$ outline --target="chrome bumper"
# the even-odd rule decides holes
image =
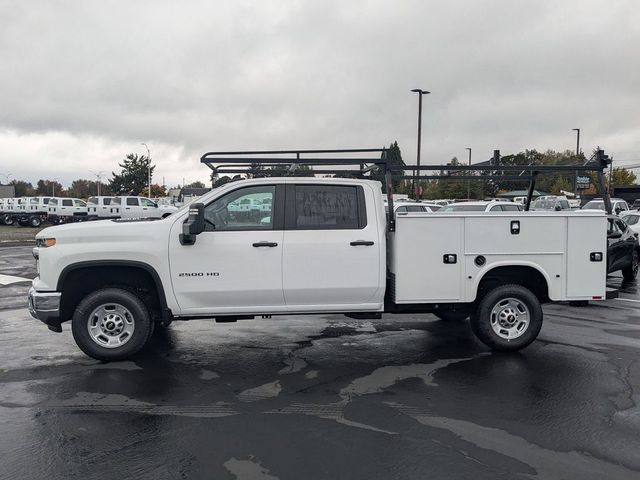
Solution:
[[[32,286],[28,293],[28,308],[30,313],[34,318],[38,319],[48,325],[59,325],[60,303],[61,293],[55,292],[38,292]]]

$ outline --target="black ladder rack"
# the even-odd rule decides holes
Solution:
[[[419,166],[407,165],[392,165],[387,162],[387,148],[368,148],[366,149],[324,149],[290,150],[220,151],[204,153],[200,162],[205,164],[216,174],[241,174],[259,176],[266,176],[265,168],[289,166],[287,175],[294,175],[298,165],[323,167],[319,170],[314,170],[314,174],[338,175],[349,175],[356,178],[380,180],[383,176],[386,185],[389,211],[393,213],[393,181],[413,179],[418,180],[505,180],[529,182],[528,192],[525,210],[529,210],[538,174],[548,173],[573,172],[596,172],[598,180],[598,189],[604,200],[606,211],[610,214],[612,210],[609,193],[605,187],[604,170],[610,167],[611,161],[599,147],[594,154],[584,165],[502,165],[498,163],[491,165],[423,165]],[[453,175],[449,172],[467,172],[487,172],[489,175]],[[388,217],[388,227],[390,231],[395,231],[395,218],[391,213]],[[420,175],[424,172],[448,172],[443,174]],[[415,172],[408,176],[407,171]],[[375,172],[378,178],[371,176]]]

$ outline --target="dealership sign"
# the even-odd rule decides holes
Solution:
[[[576,187],[579,189],[585,189],[589,188],[590,184],[590,177],[588,176],[577,176],[576,181]]]

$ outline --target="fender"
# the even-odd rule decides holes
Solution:
[[[475,301],[477,297],[478,288],[485,275],[496,268],[501,267],[531,267],[540,273],[544,278],[547,283],[547,288],[550,295],[551,280],[547,272],[541,269],[539,265],[531,261],[521,261],[523,260],[513,261],[501,260],[484,266],[484,267],[478,274],[472,286],[473,290],[473,296],[471,301]]]
[[[160,277],[155,269],[149,264],[142,262],[127,260],[93,260],[79,262],[68,265],[64,268],[59,276],[56,290],[61,292],[67,275],[72,271],[83,268],[98,267],[128,267],[141,268],[150,274],[154,282],[158,295],[162,311],[167,314],[172,315],[167,303],[164,289]]]

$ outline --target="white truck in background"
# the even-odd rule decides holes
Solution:
[[[353,318],[379,318],[384,313],[432,313],[447,321],[470,317],[471,330],[490,349],[509,352],[526,347],[537,337],[543,322],[543,302],[601,300],[606,299],[607,221],[604,212],[455,212],[450,214],[410,213],[395,218],[395,228],[388,228],[393,215],[386,217],[380,182],[348,178],[281,177],[252,179],[225,184],[166,218],[158,221],[108,221],[51,227],[38,233],[34,250],[38,271],[28,295],[30,313],[58,333],[69,319],[75,341],[86,354],[99,360],[119,360],[131,357],[147,343],[155,326],[167,326],[171,321],[205,317],[223,321],[274,315],[342,313]],[[258,215],[236,215],[237,205],[258,204],[271,207]]]
[[[50,222],[55,224],[82,221],[88,220],[87,202],[78,198],[54,197],[48,201],[48,208],[47,217]]]
[[[111,217],[126,219],[158,219],[167,217],[179,209],[170,205],[164,205],[161,207],[155,202],[145,197],[133,196],[116,196],[111,201],[109,211]]]

